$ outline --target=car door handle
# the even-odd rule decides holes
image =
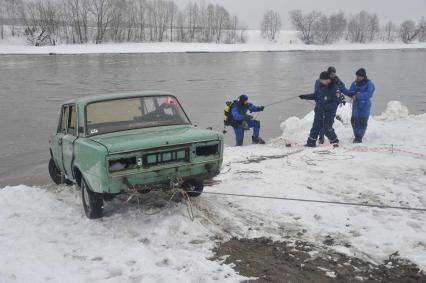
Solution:
[[[62,145],[62,139],[61,137],[58,141],[58,144],[61,145]]]

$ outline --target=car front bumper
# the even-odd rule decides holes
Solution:
[[[115,194],[123,192],[129,189],[129,187],[133,188],[137,188],[141,190],[154,188],[155,187],[165,187],[173,180],[177,178],[181,178],[185,180],[194,178],[207,179],[217,176],[219,174],[222,163],[222,158],[212,160],[194,163],[190,163],[171,165],[166,167],[146,169],[138,172],[121,172],[118,174],[111,175],[108,179],[109,183],[107,188],[103,188],[103,193],[110,193]]]

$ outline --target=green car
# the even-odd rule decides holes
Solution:
[[[85,97],[62,104],[57,130],[50,140],[50,149],[49,174],[55,184],[76,184],[81,188],[83,205],[86,216],[91,219],[102,217],[104,201],[109,201],[119,194],[145,193],[155,189],[167,189],[177,183],[188,192],[188,196],[197,196],[202,193],[205,179],[209,179],[219,174],[223,159],[223,135],[211,130],[198,128],[192,124],[175,96],[166,92],[141,92],[137,93],[124,93]]]

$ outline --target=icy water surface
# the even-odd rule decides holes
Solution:
[[[262,105],[311,91],[319,73],[330,65],[336,66],[341,79],[348,85],[353,81],[355,69],[364,66],[376,85],[373,110],[374,114],[381,113],[389,100],[399,100],[408,106],[412,113],[424,113],[426,109],[426,91],[425,76],[426,50],[393,50],[389,51],[341,51],[317,52],[230,53],[152,54],[118,55],[38,56],[0,56],[0,187],[17,184],[40,185],[48,183],[47,166],[49,136],[56,126],[60,104],[68,99],[87,95],[120,91],[153,90],[171,91],[177,95],[194,124],[204,127],[212,127],[222,131],[224,101],[233,99],[243,92],[248,93],[253,103]],[[280,122],[293,115],[302,116],[312,109],[312,104],[295,99],[288,102],[268,107],[259,117],[262,127],[262,136],[268,138],[280,135]],[[233,133],[229,132],[226,137],[227,144],[233,144]]]

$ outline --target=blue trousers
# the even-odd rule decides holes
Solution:
[[[334,120],[336,115],[336,111],[323,111],[315,108],[315,115],[313,125],[311,129],[310,134],[308,140],[308,144],[316,144],[316,140],[317,140],[320,133],[323,129],[325,136],[329,139],[331,143],[338,142],[338,139],[333,128]]]
[[[243,144],[244,138],[244,134],[245,130],[243,126],[233,126],[234,132],[235,132],[236,142],[236,146],[242,146]],[[260,129],[260,122],[256,120],[248,120],[247,123],[249,128],[253,128],[253,137],[255,138],[259,137]]]
[[[356,139],[361,139],[361,141],[364,136],[368,125],[368,122],[370,114],[370,110],[371,106],[367,105],[366,106],[360,105],[355,105],[354,103],[352,112],[351,123],[353,128],[353,132]]]

